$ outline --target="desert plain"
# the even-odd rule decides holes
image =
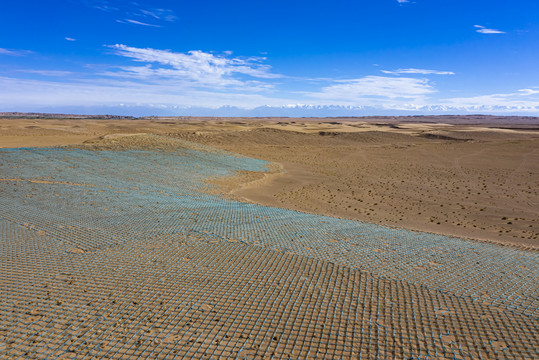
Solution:
[[[153,117],[135,119],[6,117],[0,120],[0,239],[1,245],[0,358],[129,358],[354,359],[529,359],[539,357],[539,120],[527,118],[447,117],[313,118],[241,118]]]

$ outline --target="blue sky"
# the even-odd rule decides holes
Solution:
[[[71,0],[37,1],[19,0],[4,2],[0,14],[0,111],[31,111],[176,115],[223,114],[223,107],[264,115],[264,109],[279,109],[281,115],[294,114],[294,109],[309,108],[313,115],[328,115],[328,108],[337,109],[344,114],[489,113],[539,115],[539,1],[389,0],[275,1],[173,1]]]

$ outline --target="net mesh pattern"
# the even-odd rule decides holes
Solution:
[[[0,151],[0,357],[12,359],[97,358],[129,359],[154,358],[341,359],[345,358],[468,359],[508,358],[529,359],[538,357],[539,260],[537,253],[518,249],[233,201],[207,193],[207,179],[232,175],[236,170],[265,171],[269,163],[184,143],[173,151],[103,151],[76,149],[13,149]]]

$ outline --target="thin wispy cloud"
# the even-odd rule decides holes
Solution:
[[[299,104],[303,101],[296,97],[271,96],[267,93],[221,91],[183,87],[177,83],[168,81],[151,83],[141,82],[136,79],[122,79],[98,78],[61,81],[54,79],[26,79],[0,76],[0,106],[6,109],[27,109],[29,104],[35,108],[43,107],[52,108],[79,106],[83,107],[130,106],[146,108],[150,112],[155,108],[172,109],[180,107],[197,107],[213,109],[225,106],[233,106],[246,109],[264,106],[282,107],[288,104]],[[441,111],[507,113],[536,113],[539,109],[539,88],[525,88],[509,93],[491,94],[472,97],[465,97],[433,100],[430,96],[437,90],[425,79],[367,76],[359,79],[333,81],[331,85],[323,87],[319,91],[302,94],[317,101],[315,106],[339,106],[368,107],[381,110],[397,110],[423,112]],[[43,75],[63,75],[53,70],[30,70]]]
[[[91,81],[61,82],[49,80],[25,79],[5,77],[0,76],[0,105],[4,108],[23,108],[29,105],[46,107],[63,106],[117,106],[121,104],[132,106],[143,106],[150,107],[157,104],[171,107],[181,105],[215,108],[223,106],[234,106],[245,108],[267,105],[277,106],[289,102],[291,99],[270,97],[263,94],[250,92],[240,93],[227,91],[223,92],[199,89],[183,88],[174,83],[154,84],[142,84],[137,81],[112,81],[103,79]]]
[[[495,29],[490,29],[480,25],[474,25],[475,29],[476,27],[476,32],[484,34],[505,34],[506,32]]]
[[[116,7],[111,5],[112,1],[106,0],[71,0],[71,2],[80,2],[92,8],[102,11],[106,12],[110,12],[119,11],[120,9]]]
[[[0,55],[17,56],[24,56],[32,53],[32,51],[26,50],[16,50],[12,49],[0,48]]]
[[[162,26],[158,25],[146,23],[131,19],[125,19],[125,21],[132,24],[144,26],[151,27],[160,27]]]
[[[521,89],[516,93],[514,93],[514,95],[527,96],[529,96],[539,94],[539,89]]]
[[[421,69],[409,68],[407,69],[399,69],[390,71],[388,70],[381,70],[381,72],[388,74],[398,75],[405,74],[411,74],[432,75],[455,75],[455,73],[451,71],[441,71],[435,70]]]
[[[50,70],[30,69],[22,69],[20,70],[16,70],[19,72],[33,74],[45,76],[50,77],[63,77],[68,76],[73,74],[74,73],[69,71],[55,70]]]
[[[442,103],[458,108],[469,109],[477,108],[504,109],[527,111],[535,110],[536,112],[539,108],[539,88],[527,88],[525,89],[520,89],[514,92],[508,93],[502,93],[482,95],[470,97],[461,97],[446,99]]]
[[[396,1],[400,4],[408,3],[411,1],[407,0],[398,0]]]
[[[76,41],[76,39],[74,38],[69,37],[65,37],[65,40],[72,42]]]
[[[125,21],[117,21],[121,23],[129,23],[146,26],[158,27],[161,25],[155,25],[150,22],[173,22],[177,20],[177,17],[171,9],[159,8],[155,8],[147,4],[125,0],[79,0],[88,6],[101,11],[109,13],[113,13],[126,18]]]
[[[142,66],[121,66],[119,70],[105,73],[109,76],[135,78],[147,81],[158,81],[169,80],[189,83],[193,86],[216,87],[225,87],[229,86],[255,88],[270,88],[270,84],[262,84],[258,79],[275,79],[282,76],[271,72],[271,67],[263,62],[266,58],[258,57],[249,57],[245,58],[222,55],[217,55],[197,50],[184,53],[148,48],[138,48],[118,44],[109,46],[115,54],[131,59],[136,62],[146,63]]]
[[[403,102],[412,102],[425,103],[425,96],[436,92],[427,79],[422,79],[403,77],[398,77],[367,76],[359,79],[342,80],[334,81],[334,84],[322,88],[320,92],[313,92],[306,94],[310,97],[328,101],[339,104],[339,103],[368,105],[384,103],[390,102],[395,104]]]
[[[172,10],[167,9],[158,8],[154,9],[139,9],[140,14],[159,20],[163,20],[165,21],[172,22],[176,20],[177,18],[172,11]]]

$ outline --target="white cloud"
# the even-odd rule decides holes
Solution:
[[[267,105],[278,106],[293,103],[313,103],[313,107],[322,106],[369,107],[373,109],[403,111],[415,111],[427,113],[450,111],[463,112],[518,112],[539,114],[539,87],[529,87],[511,92],[441,99],[432,82],[425,78],[414,76],[396,76],[403,74],[415,74],[424,75],[439,74],[448,75],[454,72],[409,68],[383,72],[393,76],[366,76],[359,78],[340,80],[324,78],[312,79],[287,77],[274,73],[264,57],[241,57],[229,52],[214,53],[197,50],[184,53],[150,48],[139,48],[119,44],[106,47],[113,53],[124,58],[124,65],[101,67],[93,72],[87,68],[84,73],[54,70],[25,69],[10,71],[8,76],[0,78],[0,107],[4,109],[26,109],[30,106],[48,108],[66,106],[115,106],[122,103],[128,106],[152,106],[156,105],[169,107],[186,106],[215,108],[223,106],[250,108]],[[23,50],[12,50],[0,48],[0,54],[14,55],[28,53]],[[293,92],[280,82],[296,87],[309,87],[310,91]],[[13,74],[19,72],[35,74],[34,80],[20,78]]]
[[[311,97],[337,104],[355,104],[368,105],[388,103],[399,104],[409,102],[424,103],[427,95],[436,92],[427,79],[420,79],[404,77],[395,78],[393,77],[367,76],[359,79],[343,80],[336,81],[333,85],[325,87],[319,92],[313,92],[306,94]]]
[[[69,37],[65,37],[65,40],[73,42],[77,40],[74,38]]]
[[[32,53],[31,51],[27,50],[14,50],[10,49],[0,48],[0,55],[18,56],[22,56],[27,55]]]
[[[272,106],[277,107],[302,101],[293,97],[271,97],[260,93],[206,90],[181,87],[175,83],[149,84],[138,81],[110,79],[105,78],[73,81],[32,80],[0,76],[0,109],[7,111],[32,111],[45,108],[50,110],[66,108],[91,108],[116,107],[123,103],[126,107],[146,107],[151,114],[151,108],[201,107],[215,109],[224,106],[233,106],[245,109],[250,109],[261,106]],[[369,108],[372,114],[387,111],[397,112],[434,113],[503,113],[539,114],[539,88],[528,88],[508,93],[474,96],[432,101],[427,96],[435,91],[428,83],[402,77],[398,83],[372,77],[336,82],[317,93],[310,93],[311,98],[316,98],[311,107],[323,109],[328,106],[332,107],[346,106],[354,109]]]
[[[7,55],[17,55],[14,51],[3,48],[0,48],[0,54]]]
[[[163,20],[165,21],[172,22],[176,20],[177,18],[174,14],[172,10],[166,9],[159,8],[155,9],[139,9],[140,14],[159,20]]]
[[[154,8],[143,3],[130,1],[112,0],[79,0],[88,6],[104,12],[121,14],[124,16],[134,17],[136,19],[131,19],[132,21],[126,20],[132,23],[137,22],[141,25],[153,26],[145,21],[140,21],[140,20],[149,19],[156,21],[173,22],[177,19],[177,17],[172,10],[161,8]]]
[[[400,4],[407,3],[411,2],[408,0],[397,0],[397,2]]]
[[[53,70],[48,70],[28,69],[24,69],[22,70],[16,70],[19,72],[34,74],[51,77],[63,77],[68,76],[73,74],[73,73],[69,71]]]
[[[119,11],[119,9],[118,8],[111,5],[111,1],[107,0],[80,0],[82,3],[88,6],[101,11],[108,12]],[[73,1],[77,2],[77,0],[70,0]]]
[[[539,110],[539,89],[535,88],[532,89],[528,88],[526,89],[521,89],[511,93],[503,93],[482,95],[470,97],[463,97],[446,99],[440,102],[443,104],[465,109],[480,108],[501,109],[530,111],[535,111]]]
[[[126,104],[133,106],[155,104],[214,107],[224,106],[253,107],[265,105],[278,105],[290,102],[290,99],[278,99],[269,95],[273,90],[273,81],[282,76],[271,72],[271,67],[264,63],[265,57],[243,57],[194,51],[184,53],[146,48],[137,48],[124,45],[107,46],[116,54],[133,62],[122,66],[110,67],[105,72],[102,68],[96,73],[73,73],[54,70],[24,69],[18,71],[52,78],[47,80],[36,78],[32,80],[13,77],[0,77],[0,103],[1,107],[56,106],[90,106]]]
[[[131,19],[125,19],[126,22],[133,24],[145,26],[152,27],[160,27],[162,26],[158,25],[146,23]]]
[[[514,95],[518,95],[527,96],[532,95],[539,94],[539,90],[527,89],[521,89]]]
[[[7,109],[47,107],[48,108],[65,106],[76,107],[103,106],[115,106],[122,104],[129,106],[149,106],[153,104],[158,104],[170,106],[196,106],[214,108],[225,106],[235,106],[245,108],[267,105],[279,105],[290,102],[290,99],[269,97],[259,93],[226,91],[223,92],[179,87],[176,83],[154,84],[142,84],[137,81],[115,81],[104,79],[100,79],[88,81],[66,82],[43,80],[33,80],[7,77],[0,77],[0,108]]]
[[[451,71],[443,71],[433,70],[421,69],[409,68],[407,69],[400,69],[391,71],[385,70],[380,70],[384,73],[389,74],[399,75],[402,74],[408,74],[437,75],[455,75],[455,73]]]
[[[476,32],[484,34],[505,34],[505,32],[499,30],[486,28],[484,26],[478,25],[474,25],[474,26],[476,29],[477,27]]]
[[[280,75],[272,73],[270,66],[262,63],[265,58],[255,57],[246,58],[221,56],[197,50],[184,53],[173,52],[169,50],[163,50],[148,48],[138,48],[117,44],[109,47],[118,55],[132,59],[137,62],[147,63],[143,66],[126,66],[120,67],[120,71],[116,71],[105,73],[109,76],[135,78],[149,81],[168,80],[188,82],[195,86],[203,86],[222,87],[229,86],[259,88],[268,88],[269,84],[263,85],[257,79],[272,79],[281,77]]]

